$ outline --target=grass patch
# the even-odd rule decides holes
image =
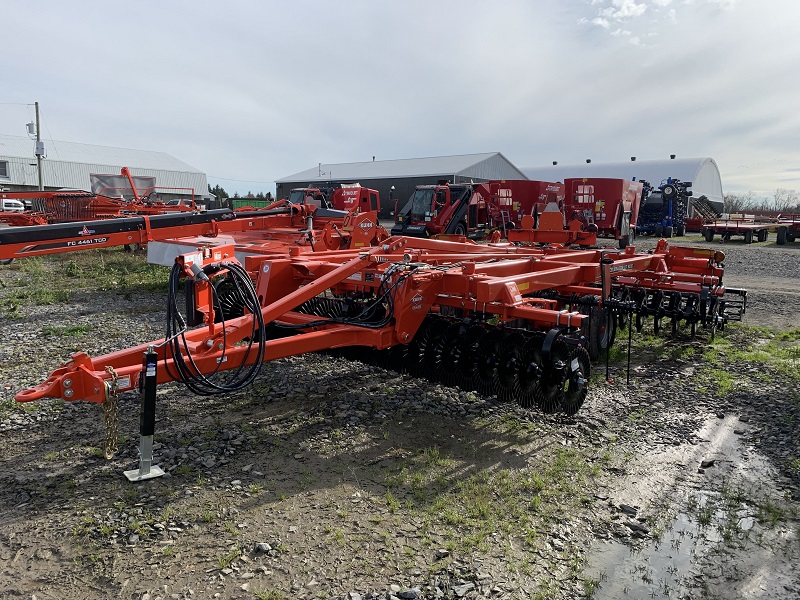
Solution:
[[[92,327],[88,325],[75,324],[77,325],[55,326],[46,326],[41,330],[41,334],[45,336],[64,337],[79,337],[91,331]]]
[[[98,291],[115,290],[123,293],[129,299],[138,290],[147,290],[159,292],[167,292],[168,270],[161,266],[147,264],[145,256],[125,252],[118,248],[104,248],[71,253],[57,254],[49,256],[27,258],[10,265],[8,271],[19,271],[23,276],[7,287],[7,292],[0,300],[0,305],[7,313],[14,314],[24,305],[49,305],[74,301],[75,292],[83,289]],[[45,335],[78,335],[53,330]]]

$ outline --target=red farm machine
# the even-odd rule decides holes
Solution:
[[[220,242],[233,243],[250,253],[287,255],[293,247],[297,253],[369,247],[389,236],[379,224],[376,212],[351,212],[329,209],[318,209],[310,204],[292,204],[286,201],[277,201],[268,208],[250,211],[232,211],[224,209],[201,212],[177,212],[155,215],[131,215],[113,219],[15,227],[0,229],[0,263],[6,264],[18,258],[107,247],[148,248],[148,253],[157,256],[164,248],[158,244],[168,244],[171,252],[182,245],[193,246]]]
[[[294,204],[309,204],[318,208],[339,210],[350,212],[373,212],[377,215],[380,210],[380,199],[378,190],[363,187],[356,183],[339,185],[333,187],[321,188],[312,187],[292,189],[287,200]]]
[[[476,184],[418,186],[408,203],[396,213],[396,224],[392,229],[392,235],[410,235],[418,237],[433,237],[445,235],[462,235],[473,239],[504,238],[517,242],[589,246],[595,244],[597,236],[613,237],[618,240],[621,249],[632,243],[642,194],[642,184],[626,180],[599,178],[568,179],[563,183],[521,180],[499,180]]]
[[[104,403],[113,393],[138,389],[143,380],[142,353],[150,353],[158,366],[157,383],[180,381],[199,394],[230,392],[252,382],[262,364],[282,357],[323,350],[335,350],[382,365],[552,412],[576,413],[586,397],[592,349],[611,345],[618,320],[633,317],[638,328],[651,316],[658,331],[663,319],[669,319],[674,330],[686,324],[693,333],[699,324],[713,332],[729,319],[740,319],[746,305],[742,290],[727,290],[722,284],[722,253],[706,249],[670,248],[663,241],[652,254],[636,254],[631,246],[624,251],[527,247],[391,237],[370,248],[301,253],[293,249],[282,255],[245,254],[239,261],[235,245],[207,245],[176,256],[170,278],[166,339],[94,358],[79,352],[40,385],[15,395],[20,402],[49,397]]]
[[[514,228],[524,215],[532,214],[535,205],[545,205],[551,202],[563,202],[563,184],[523,180],[497,180],[483,183],[453,184],[445,182],[435,185],[418,186],[406,205],[399,209],[395,207],[395,225],[392,229],[392,234],[419,237],[434,237],[447,234],[479,239],[489,238],[494,231],[504,232]]]
[[[0,197],[20,200],[31,206],[31,210],[23,213],[0,212],[0,220],[12,226],[24,226],[115,218],[131,214],[152,215],[179,212],[190,212],[196,210],[193,188],[172,188],[156,186],[154,177],[137,177],[132,175],[127,167],[123,167],[120,175],[91,175],[94,187],[98,188],[97,192],[76,190],[1,192]],[[160,201],[160,192],[187,195],[186,201],[169,203]],[[95,181],[104,182],[98,185]],[[112,183],[116,185],[102,185]]]
[[[375,212],[339,211],[304,201],[301,205],[284,200],[258,211],[215,211],[129,218],[42,227],[12,228],[0,232],[0,257],[15,258],[72,249],[147,242],[149,261],[170,266],[165,338],[93,358],[80,351],[39,385],[15,394],[20,403],[47,397],[100,403],[113,411],[118,393],[139,390],[143,396],[142,445],[152,433],[156,385],[177,380],[196,394],[224,394],[253,383],[263,365],[275,359],[323,350],[489,395],[548,413],[576,414],[587,397],[591,363],[613,344],[619,327],[628,327],[628,347],[633,326],[640,331],[650,319],[655,331],[707,329],[712,335],[729,320],[740,320],[746,309],[746,292],[723,286],[723,253],[708,249],[671,247],[662,239],[652,253],[637,253],[632,245],[622,250],[568,248],[559,243],[476,243],[463,237],[444,239],[391,236],[378,226]],[[598,191],[593,202],[582,202],[598,230],[608,215],[597,211]],[[550,218],[546,207],[554,201],[520,219]]]

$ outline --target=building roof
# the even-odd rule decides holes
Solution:
[[[120,148],[54,140],[44,140],[47,157],[50,161],[108,165],[133,165],[141,169],[148,169],[197,173],[201,171],[166,153],[153,151]],[[24,136],[0,135],[0,156],[34,159],[34,141]]]
[[[495,172],[498,168],[504,173],[502,177],[508,179],[525,179],[525,175],[499,152],[437,157],[402,159],[333,164],[321,164],[312,168],[277,180],[276,183],[306,182],[338,180],[360,180],[402,178],[449,175],[471,176],[476,178],[491,179],[499,176]],[[482,173],[491,170],[491,176],[485,177]]]
[[[721,179],[717,164],[711,157],[656,160],[642,160],[608,163],[589,163],[522,168],[522,172],[530,179],[544,181],[562,181],[566,178],[593,177],[609,177],[641,181],[646,180],[655,187],[669,177],[693,183],[692,188],[695,198],[704,195],[713,201],[723,201],[723,195]]]

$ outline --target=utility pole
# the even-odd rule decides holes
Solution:
[[[35,154],[37,158],[38,176],[38,187],[39,191],[43,191],[42,160],[44,153],[44,146],[41,140],[40,127],[39,102],[38,104],[38,100],[35,104],[36,130],[36,137]]]

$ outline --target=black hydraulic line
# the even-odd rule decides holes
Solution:
[[[202,373],[195,363],[185,338],[186,321],[177,307],[178,284],[182,271],[181,267],[176,264],[173,268],[170,275],[166,338],[171,350],[175,372],[171,372],[165,352],[165,365],[171,378],[183,382],[193,393],[200,395],[210,395],[234,391],[250,385],[255,379],[262,365],[265,352],[265,327],[258,298],[251,279],[245,269],[237,263],[223,263],[208,270],[213,273],[221,267],[228,271],[228,276],[234,278],[234,284],[242,290],[244,306],[253,316],[252,331],[240,365],[231,369],[220,383],[211,380],[221,370],[226,360],[224,352],[212,373]],[[222,316],[221,322],[224,348],[226,345],[225,320],[216,290],[212,285],[213,306]],[[245,365],[255,345],[256,357],[250,366]],[[197,276],[207,276],[202,270]]]

